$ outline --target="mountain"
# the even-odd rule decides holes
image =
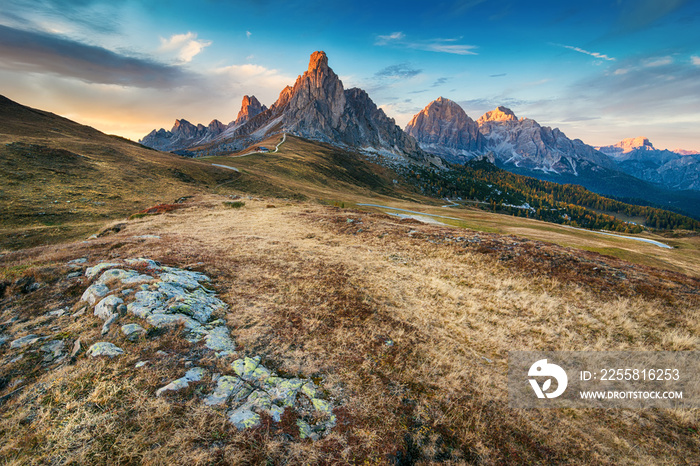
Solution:
[[[463,163],[484,153],[486,140],[479,130],[479,125],[467,115],[457,103],[443,97],[439,97],[414,116],[405,128],[405,132],[415,138],[419,143],[421,148],[428,152],[438,155],[453,163]]]
[[[342,82],[328,64],[328,57],[323,51],[317,51],[311,55],[308,68],[296,81],[293,86],[287,86],[280,92],[278,100],[268,109],[258,108],[262,110],[254,115],[249,113],[246,121],[236,123],[211,139],[206,131],[193,137],[177,137],[176,132],[153,132],[140,141],[145,145],[161,149],[165,146],[157,144],[163,138],[169,139],[168,150],[178,150],[187,149],[200,154],[205,146],[207,154],[229,152],[242,149],[271,135],[283,132],[310,139],[337,145],[346,148],[381,154],[401,161],[405,158],[423,163],[441,164],[440,159],[429,155],[420,148],[417,141],[405,133],[380,109],[374,103],[365,91],[356,88],[345,89]]]
[[[169,132],[163,129],[153,131],[138,142],[144,145],[157,150],[174,152],[208,143],[240,126],[265,110],[265,106],[260,104],[256,97],[245,95],[243,99],[237,118],[233,121],[226,125],[215,119],[207,126],[200,124],[195,125],[184,119],[177,119]]]
[[[614,163],[605,155],[577,139],[571,140],[560,129],[541,126],[537,121],[527,118],[518,119],[510,109],[503,107],[498,108],[485,114],[477,120],[480,132],[486,140],[486,148],[494,153],[497,164],[506,167],[512,167],[533,172],[540,172],[556,175],[571,175],[576,176],[587,171],[595,171],[601,168],[614,169]]]
[[[642,137],[624,139],[616,144],[597,148],[602,152],[613,158],[620,170],[643,180],[660,185],[666,188],[676,190],[700,190],[700,155],[687,151],[680,153],[673,151],[656,149],[648,138]]]

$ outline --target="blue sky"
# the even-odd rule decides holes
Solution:
[[[700,150],[700,0],[539,1],[479,0],[412,2],[358,0],[351,2],[253,0],[249,1],[111,0],[4,0],[0,16],[0,93],[23,104],[51,111],[111,133],[138,139],[154,128],[170,128],[176,117],[206,124],[215,118],[227,123],[236,117],[243,94],[254,94],[269,107],[282,89],[306,69],[311,52],[324,49],[331,65],[347,87],[362,87],[402,128],[416,112],[440,95],[458,102],[473,119],[501,104],[510,107],[517,115],[536,119],[540,124],[561,128],[570,138],[579,138],[592,145],[612,144],[625,137],[646,136],[659,148]]]

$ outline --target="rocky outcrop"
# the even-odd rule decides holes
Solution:
[[[464,111],[457,103],[443,97],[439,97],[414,116],[405,128],[405,132],[415,138],[425,151],[441,156],[450,162],[461,163],[474,158],[483,154],[485,150],[485,139],[479,131],[479,126]]]
[[[692,153],[678,153],[673,151],[656,149],[650,141],[644,137],[625,139],[614,145],[599,147],[600,151],[609,155],[614,160],[621,171],[646,181],[654,183],[673,190],[700,190],[700,155]]]
[[[481,117],[477,120],[477,124],[480,126],[488,122],[496,122],[517,121],[517,118],[513,112],[509,109],[502,106],[498,106],[495,110],[487,112]]]

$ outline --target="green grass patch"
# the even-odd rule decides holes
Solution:
[[[245,206],[245,202],[241,201],[226,201],[222,203],[224,204],[223,205],[228,208],[237,209],[241,208]]]

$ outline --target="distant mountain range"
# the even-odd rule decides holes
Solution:
[[[625,139],[614,145],[600,147],[596,149],[611,157],[622,171],[638,178],[673,189],[682,190],[700,190],[700,154],[692,151],[672,151],[655,149],[652,143],[645,137]]]
[[[483,158],[506,170],[550,181],[579,184],[601,194],[638,199],[668,207],[685,209],[694,203],[684,202],[668,191],[700,190],[700,155],[689,152],[657,151],[646,138],[627,139],[616,145],[596,148],[578,139],[569,139],[560,129],[543,126],[530,118],[519,118],[507,107],[499,107],[474,120],[454,101],[441,97],[430,103],[411,119],[404,131],[376,105],[365,91],[357,88],[345,89],[342,82],[329,66],[327,55],[319,50],[311,55],[308,68],[293,85],[285,87],[274,104],[267,108],[253,96],[245,96],[238,117],[226,125],[214,119],[209,125],[194,125],[183,119],[176,120],[171,130],[154,130],[139,142],[149,147],[191,156],[219,155],[242,150],[269,136],[283,132],[362,152],[380,154],[395,161],[443,166],[443,161],[458,163]]]

